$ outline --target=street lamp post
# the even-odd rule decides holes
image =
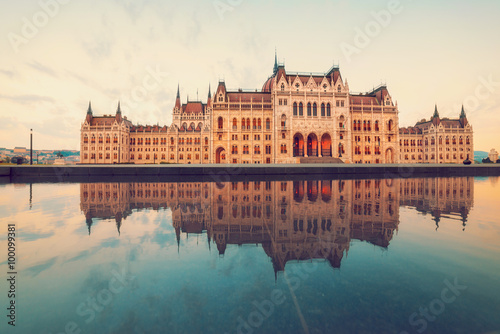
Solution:
[[[33,133],[31,128],[30,131],[30,165],[34,164],[33,163],[33,148],[32,150],[33,142]]]

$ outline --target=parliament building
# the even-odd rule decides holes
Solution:
[[[339,67],[334,66],[324,73],[307,73],[287,72],[284,65],[275,60],[273,73],[264,83],[260,90],[227,90],[225,82],[220,81],[212,97],[210,87],[206,102],[194,101],[181,102],[179,87],[173,112],[173,121],[171,125],[135,125],[123,115],[119,103],[115,115],[95,116],[90,103],[81,130],[80,164],[108,164],[121,163],[150,164],[169,163],[192,164],[340,163],[363,163],[367,164],[392,163],[461,163],[468,155],[473,161],[472,130],[463,110],[458,120],[440,119],[437,110],[431,120],[419,122],[415,127],[399,129],[398,104],[394,102],[386,86],[382,85],[366,93],[351,93],[347,81],[342,78]]]

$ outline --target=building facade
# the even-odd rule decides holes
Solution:
[[[81,164],[129,163],[142,164],[165,163],[208,164],[240,164],[336,162],[373,164],[384,163],[398,163],[407,156],[402,154],[399,136],[410,134],[399,130],[398,107],[384,84],[366,93],[350,93],[347,81],[343,79],[338,67],[334,66],[324,73],[307,73],[287,72],[283,64],[278,64],[276,57],[273,71],[260,90],[227,90],[225,82],[219,82],[213,98],[209,87],[207,102],[191,101],[181,105],[179,86],[173,113],[173,123],[169,126],[150,126],[134,125],[122,116],[119,104],[115,115],[94,116],[90,104],[81,131]],[[424,162],[434,160],[438,162],[461,162],[458,157],[469,151],[457,151],[456,158],[438,160],[435,149],[434,159],[431,152],[427,153],[428,159],[405,160],[404,162]],[[444,119],[424,129],[418,122],[415,131],[449,131],[448,121]],[[468,140],[472,148],[472,129],[469,125],[467,131]]]
[[[495,149],[491,149],[488,155],[488,159],[489,158],[491,162],[496,163],[498,159],[499,155],[497,151]]]
[[[399,159],[400,163],[455,163],[460,164],[466,159],[473,162],[474,158],[473,139],[473,131],[472,127],[468,121],[463,106],[458,119],[440,118],[436,105],[434,114],[429,121],[423,120],[419,122],[413,127],[403,128],[399,129],[399,150],[400,154]]]

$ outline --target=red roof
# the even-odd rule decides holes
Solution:
[[[109,125],[110,126],[114,123],[115,119],[115,117],[113,116],[102,116],[98,117],[92,117],[91,126],[105,126]]]
[[[367,95],[351,95],[350,97],[351,101],[351,105],[362,105],[360,104],[367,105],[371,105],[373,102],[373,105],[378,105],[380,104],[376,97],[375,96]]]
[[[263,101],[265,102],[263,103],[271,103],[271,96],[269,93],[265,92],[230,92],[229,91],[228,96],[230,102],[238,102],[241,100],[242,103],[246,102],[249,103],[253,102],[254,103],[259,103]]]
[[[203,103],[199,102],[188,102],[188,103],[183,105],[182,107],[182,111],[185,113],[203,113],[205,109],[205,105]]]

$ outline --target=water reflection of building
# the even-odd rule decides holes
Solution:
[[[172,212],[173,225],[179,242],[181,233],[194,234],[206,233],[209,243],[215,243],[219,254],[224,255],[227,245],[261,244],[267,255],[271,258],[275,271],[282,271],[288,261],[298,261],[316,259],[326,260],[335,268],[339,268],[343,257],[347,254],[352,240],[365,241],[384,248],[388,246],[399,223],[399,205],[414,206],[418,211],[431,212],[437,219],[444,215],[458,215],[465,220],[472,205],[473,178],[436,179],[337,180],[279,181],[216,183],[106,183],[81,185],[81,208],[86,217],[89,233],[93,218],[104,219],[114,219],[119,232],[123,220],[135,210],[169,208]]]
[[[400,193],[400,205],[414,207],[417,211],[425,213],[430,213],[436,223],[436,228],[439,228],[439,223],[442,217],[452,218],[460,220],[465,228],[468,216],[470,211],[473,206],[474,188],[474,179],[470,177],[462,178],[437,178],[415,179],[407,179],[401,180]]]

